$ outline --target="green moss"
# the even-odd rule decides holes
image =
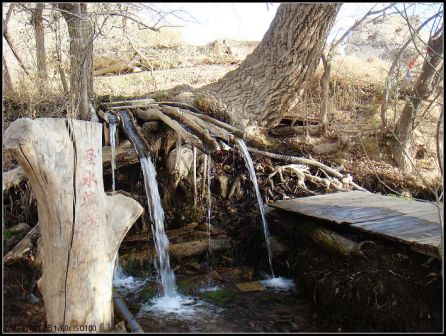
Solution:
[[[5,241],[9,239],[10,238],[15,235],[14,232],[11,231],[7,229],[4,229],[3,234],[3,240]]]
[[[224,289],[219,289],[215,291],[213,291],[205,292],[201,293],[201,298],[206,301],[215,305],[223,307],[228,306],[226,305],[235,299],[236,293],[233,289],[227,288],[222,288]]]
[[[191,295],[195,293],[199,287],[199,282],[191,280],[192,279],[181,279],[177,281],[176,285],[179,292],[185,295]]]
[[[149,300],[153,298],[157,295],[157,291],[156,288],[151,287],[147,287],[143,290],[142,295],[144,299],[145,300]]]

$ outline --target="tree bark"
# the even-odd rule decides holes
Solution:
[[[97,331],[108,331],[113,325],[112,280],[115,257],[120,244],[130,227],[142,213],[143,209],[138,202],[122,195],[106,196],[104,192],[102,173],[102,126],[97,123],[68,119],[41,119],[31,120],[27,118],[14,121],[5,132],[4,144],[6,149],[11,151],[25,172],[37,199],[40,230],[43,242],[43,275],[38,284],[45,303],[47,324],[62,327],[67,326],[72,329],[80,325],[95,325]]]
[[[318,3],[304,4],[286,3],[280,5],[271,26],[258,46],[240,65],[237,69],[225,75],[222,79],[199,90],[208,98],[211,112],[235,125],[243,127],[249,125],[263,127],[273,127],[277,125],[283,116],[293,110],[309,79],[313,74],[319,62],[323,46],[341,4],[333,3]]]
[[[6,60],[4,56],[4,54],[2,54],[3,68],[3,78],[2,95],[5,96],[12,96],[14,93],[12,82],[10,75],[9,70],[7,66]]]
[[[91,98],[93,86],[92,78],[93,74],[92,59],[92,48],[91,29],[87,15],[86,3],[60,3],[59,8],[63,10],[62,14],[67,24],[70,41],[70,84],[73,101],[74,117],[79,117],[84,120],[90,120],[90,115],[88,105],[89,99]]]
[[[43,15],[44,3],[37,3],[35,8],[33,10],[32,19],[32,23],[34,28],[36,48],[37,71],[38,79],[38,88],[40,93],[45,92],[46,85],[48,77],[46,65],[45,39],[43,20]]]
[[[442,31],[440,36],[432,36],[428,42],[427,53],[422,68],[421,73],[403,110],[401,116],[395,135],[396,141],[393,148],[393,152],[394,158],[401,170],[405,172],[411,172],[413,168],[411,163],[413,155],[413,136],[415,120],[417,116],[418,109],[421,103],[430,96],[434,89],[432,85],[438,66],[443,59],[444,37],[444,32]]]
[[[322,127],[324,134],[328,128],[328,111],[329,89],[329,81],[331,73],[332,59],[332,55],[329,55],[329,57],[327,60],[324,56],[322,57],[324,68],[324,70],[320,80],[321,92],[320,120],[321,120]]]

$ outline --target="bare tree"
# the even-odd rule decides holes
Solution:
[[[89,106],[89,101],[92,96],[93,85],[92,72],[92,63],[93,43],[91,33],[91,28],[87,11],[87,7],[86,3],[60,3],[58,5],[67,24],[70,41],[70,86],[73,102],[74,117],[77,117],[77,112],[81,120],[86,120],[90,119]]]
[[[414,42],[414,37],[411,35],[406,41],[398,50],[394,58],[390,68],[387,75],[382,96],[383,98],[381,106],[381,120],[384,127],[388,126],[387,125],[387,111],[389,103],[389,97],[392,86],[393,81],[394,83],[395,71],[400,61],[402,56],[409,45]],[[415,32],[417,34],[431,21],[439,16],[442,12],[439,12],[429,18],[419,25]]]
[[[320,80],[321,91],[321,95],[320,118],[323,127],[324,133],[327,129],[328,125],[328,112],[329,88],[329,81],[331,73],[332,66],[332,62],[336,51],[340,44],[348,37],[351,32],[355,30],[361,25],[366,23],[366,19],[371,17],[371,16],[384,13],[386,10],[393,6],[393,4],[391,4],[382,9],[378,10],[373,10],[376,6],[374,6],[365,14],[350,27],[348,28],[340,38],[336,39],[331,43],[329,47],[326,56],[323,52],[321,57],[323,62],[324,70]],[[370,21],[374,19],[373,17]]]
[[[23,60],[18,52],[11,35],[10,34],[8,28],[8,22],[10,18],[15,7],[15,3],[11,3],[7,12],[6,17],[6,18],[2,20],[3,25],[2,30],[2,34],[18,62],[23,70],[26,74],[28,76],[30,75],[29,71]]]
[[[32,22],[34,30],[35,35],[36,51],[37,69],[38,79],[38,87],[40,92],[44,92],[46,85],[48,77],[47,70],[46,53],[45,48],[45,37],[43,21],[43,15],[44,3],[36,3],[35,9],[32,9]]]
[[[415,122],[420,104],[431,95],[434,89],[432,85],[439,66],[443,61],[444,39],[444,33],[441,27],[429,40],[425,59],[422,68],[421,73],[403,110],[397,128],[395,136],[396,142],[393,149],[394,158],[401,170],[409,173],[413,167],[412,163],[413,151],[413,134]]]

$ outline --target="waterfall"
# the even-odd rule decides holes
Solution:
[[[272,262],[272,254],[270,244],[270,236],[268,227],[265,215],[264,207],[261,195],[259,189],[253,163],[247,147],[245,143],[242,139],[236,138],[235,142],[241,151],[250,175],[250,178],[254,187],[261,216],[263,227],[264,234],[266,242],[268,252],[268,256],[271,273],[273,278],[275,278]]]
[[[210,261],[211,253],[211,232],[210,228],[211,222],[211,205],[212,207],[211,198],[211,191],[210,187],[211,181],[211,172],[212,160],[210,155],[206,155],[204,160],[208,159],[207,170],[207,183],[208,205],[207,222],[208,240],[208,247],[207,260],[209,276],[209,279],[208,284],[210,288],[210,279],[212,271],[211,260]]]
[[[115,169],[116,171],[115,162],[115,146],[116,134],[117,124],[116,117],[111,113],[107,113],[107,115],[109,122],[110,137],[111,153],[111,160],[112,180],[112,191],[115,191]]]
[[[133,128],[133,123],[128,111],[119,111],[123,124],[123,126],[128,136],[134,145],[136,150],[139,155],[142,170],[144,178],[144,184],[148,202],[149,214],[152,224],[151,226],[157,255],[157,267],[163,291],[164,297],[169,298],[177,297],[178,295],[175,283],[175,276],[171,268],[168,251],[169,245],[169,241],[164,230],[164,212],[162,207],[156,179],[156,170],[148,154],[148,150],[146,145],[139,137]]]

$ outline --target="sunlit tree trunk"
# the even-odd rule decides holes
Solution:
[[[90,117],[88,106],[89,100],[92,95],[93,86],[92,75],[92,59],[93,43],[91,35],[91,29],[88,23],[87,8],[85,3],[60,3],[59,8],[63,10],[62,14],[67,23],[70,40],[70,87],[73,98],[73,107],[77,117],[77,111],[80,119],[88,120]]]
[[[216,116],[225,119],[233,124],[244,127],[248,125],[263,127],[272,127],[278,124],[282,117],[291,111],[295,107],[309,80],[313,74],[319,62],[324,44],[341,4],[335,3],[286,3],[279,6],[276,15],[263,39],[254,51],[240,65],[236,70],[228,73],[219,81],[202,88],[202,91],[209,101],[210,109]]]

